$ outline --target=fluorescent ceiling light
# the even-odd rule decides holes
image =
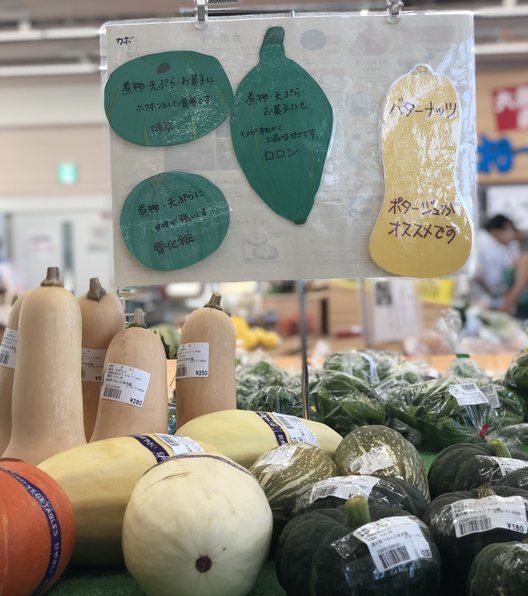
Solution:
[[[475,45],[475,54],[478,56],[503,55],[524,54],[528,54],[528,42],[521,42],[515,43],[500,43],[478,44]]]
[[[19,77],[57,76],[68,75],[78,75],[95,74],[99,72],[99,66],[93,63],[87,62],[69,63],[64,64],[58,63],[30,65],[10,66],[0,66],[0,78]]]
[[[13,43],[33,41],[47,41],[77,39],[90,39],[99,37],[99,29],[94,27],[68,27],[64,28],[36,29],[25,29],[6,31],[0,31],[0,43]]]

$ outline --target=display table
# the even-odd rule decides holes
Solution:
[[[53,596],[143,596],[144,594],[132,577],[122,568],[112,568],[108,569],[100,568],[78,567],[71,566],[58,583],[48,592]],[[276,577],[273,561],[268,561],[261,573],[255,586],[248,596],[285,596],[285,592],[280,586]],[[421,455],[427,470],[431,464],[435,456],[432,452],[422,450]]]

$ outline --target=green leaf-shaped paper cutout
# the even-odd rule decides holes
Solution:
[[[147,268],[159,271],[166,271],[184,268],[200,261],[214,252],[224,240],[230,221],[229,206],[221,190],[204,177],[184,172],[165,172],[144,180],[134,187],[128,196],[123,206],[120,217],[120,231],[125,244],[134,258]]]
[[[143,56],[127,62],[112,72],[106,84],[104,95],[105,110],[110,126],[119,136],[133,143],[148,146],[165,146],[186,143],[204,136],[219,126],[232,111],[233,95],[231,85],[221,64],[215,57],[192,51],[171,51]]]
[[[231,132],[234,149],[240,165],[253,189],[277,214],[297,224],[303,224],[309,215],[319,186],[331,136],[333,116],[331,106],[324,92],[316,81],[299,65],[285,56],[284,45],[284,28],[272,27],[267,30],[260,52],[260,61],[246,76],[237,88],[231,122]]]

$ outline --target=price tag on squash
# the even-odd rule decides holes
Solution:
[[[82,348],[81,373],[81,378],[83,381],[96,382],[101,382],[103,373],[104,359],[107,351],[103,349],[94,349]]]
[[[418,520],[409,516],[387,518],[366,524],[353,531],[352,535],[367,545],[373,561],[378,571],[385,572],[400,565],[424,558],[432,558],[432,551],[423,533]],[[346,543],[346,536],[331,544],[340,554]]]
[[[331,496],[345,500],[353,496],[360,496],[369,497],[373,489],[379,482],[381,478],[365,475],[361,476],[337,477],[323,480],[315,484],[312,488],[308,503],[310,504],[319,499]]]
[[[521,469],[528,467],[528,461],[521,460],[513,458],[498,457],[492,456],[477,456],[479,460],[489,460],[493,461],[497,463],[500,469],[502,477],[509,473],[516,470]]]
[[[262,456],[254,465],[257,467],[274,466],[283,467],[289,464],[296,452],[296,447],[292,445],[283,445],[271,450]]]
[[[281,425],[285,428],[290,436],[292,442],[301,442],[313,445],[319,448],[319,442],[315,434],[304,424],[303,420],[295,416],[282,414],[274,412],[272,414],[278,422]]]
[[[370,450],[370,451],[350,462],[349,471],[352,473],[366,474],[367,475],[380,470],[393,467],[394,463],[385,445],[383,445]]]
[[[103,381],[100,394],[101,398],[116,401],[137,407],[142,407],[143,405],[151,374],[146,371],[116,363],[109,363],[103,375]]]
[[[478,405],[485,404],[489,404],[488,399],[481,389],[473,382],[470,382],[462,384],[451,384],[448,388],[449,393],[452,395],[460,406]]]
[[[189,378],[204,378],[208,377],[209,367],[209,342],[195,342],[193,343],[185,343],[179,345],[177,353],[176,379]]]
[[[203,453],[204,449],[197,443],[190,438],[189,437],[155,433],[155,436],[159,438],[164,443],[170,447],[174,455],[182,455],[192,453]]]
[[[507,497],[491,496],[478,499],[464,499],[450,504],[456,536],[458,538],[474,533],[484,532],[497,528],[501,528],[524,534],[528,532],[525,500],[519,496]]]
[[[15,368],[17,339],[17,331],[10,328],[6,328],[0,346],[0,365],[10,368]]]

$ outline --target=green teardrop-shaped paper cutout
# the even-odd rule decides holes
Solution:
[[[134,258],[147,268],[159,271],[166,271],[184,268],[200,261],[213,253],[220,245],[225,238],[229,225],[230,217],[228,203],[220,189],[204,177],[184,172],[166,172],[150,177],[136,185],[125,200],[120,217],[120,230],[125,244]]]
[[[267,30],[260,52],[260,61],[241,82],[236,91],[231,124],[232,141],[238,161],[250,185],[269,207],[279,215],[297,224],[303,224],[311,211],[320,182],[331,138],[333,117],[332,108],[324,92],[316,81],[299,65],[285,56],[284,45],[284,28],[272,27]]]
[[[227,76],[221,64],[215,57],[191,51],[171,51],[143,56],[127,62],[112,72],[105,86],[104,99],[106,116],[112,129],[121,137],[133,143],[148,146],[168,146],[190,142],[207,134],[219,126],[231,112],[233,103],[233,92]]]

